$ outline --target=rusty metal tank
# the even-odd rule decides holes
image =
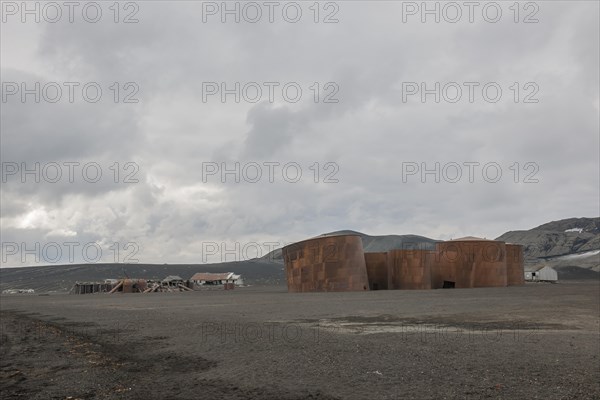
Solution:
[[[432,288],[452,287],[461,288],[484,287],[500,287],[507,286],[506,246],[504,242],[470,237],[437,243],[434,266],[432,273]]]
[[[435,252],[428,250],[423,250],[412,249],[408,250],[394,250],[388,251],[388,289],[432,289],[432,284],[431,274],[433,262],[435,261]]]
[[[514,244],[508,244],[507,242],[506,247],[507,281],[508,286],[517,285],[525,285],[524,274],[524,254],[522,245]]]
[[[387,252],[369,252],[364,254],[370,290],[384,290],[388,289],[388,257]]]
[[[286,246],[282,250],[286,271],[288,290],[290,292],[348,291],[362,291],[369,290],[369,284],[361,237],[357,235],[339,235],[313,238]]]

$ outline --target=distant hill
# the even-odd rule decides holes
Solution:
[[[550,265],[559,271],[559,279],[561,275],[561,270],[564,270],[566,276],[576,275],[577,267],[593,271],[597,274],[600,270],[600,218],[595,218],[571,218],[547,223],[529,230],[511,231],[505,233],[496,239],[510,243],[522,244],[524,248],[525,260],[527,265],[542,264]]]
[[[435,243],[439,241],[425,237],[416,235],[387,235],[373,236],[350,230],[341,230],[323,234],[315,237],[343,235],[357,235],[361,237],[363,244],[363,248],[365,252],[385,252],[393,249],[414,248],[435,250]],[[282,250],[280,247],[265,255],[261,259],[283,264]]]
[[[595,218],[572,218],[549,222],[532,229],[536,231],[557,231],[561,232],[574,231],[581,231],[596,235],[600,234],[600,216]]]

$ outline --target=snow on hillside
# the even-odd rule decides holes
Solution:
[[[563,232],[574,232],[581,233],[583,232],[583,228],[570,228],[572,229],[568,229]]]

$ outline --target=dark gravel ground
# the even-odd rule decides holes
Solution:
[[[1,296],[0,301],[2,335],[0,353],[1,399],[382,399],[600,399],[600,285],[597,280],[554,284],[528,284],[522,287],[417,291],[385,291],[346,293],[288,294],[284,287],[257,287],[187,293],[68,295],[43,296],[29,295]]]

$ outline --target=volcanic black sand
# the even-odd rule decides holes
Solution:
[[[600,399],[600,284],[596,281],[551,284],[528,284],[522,287],[417,291],[381,291],[350,293],[319,293],[289,294],[284,287],[255,287],[185,293],[62,295],[47,296],[19,295],[1,297],[2,342],[0,367],[2,399],[390,399]]]

